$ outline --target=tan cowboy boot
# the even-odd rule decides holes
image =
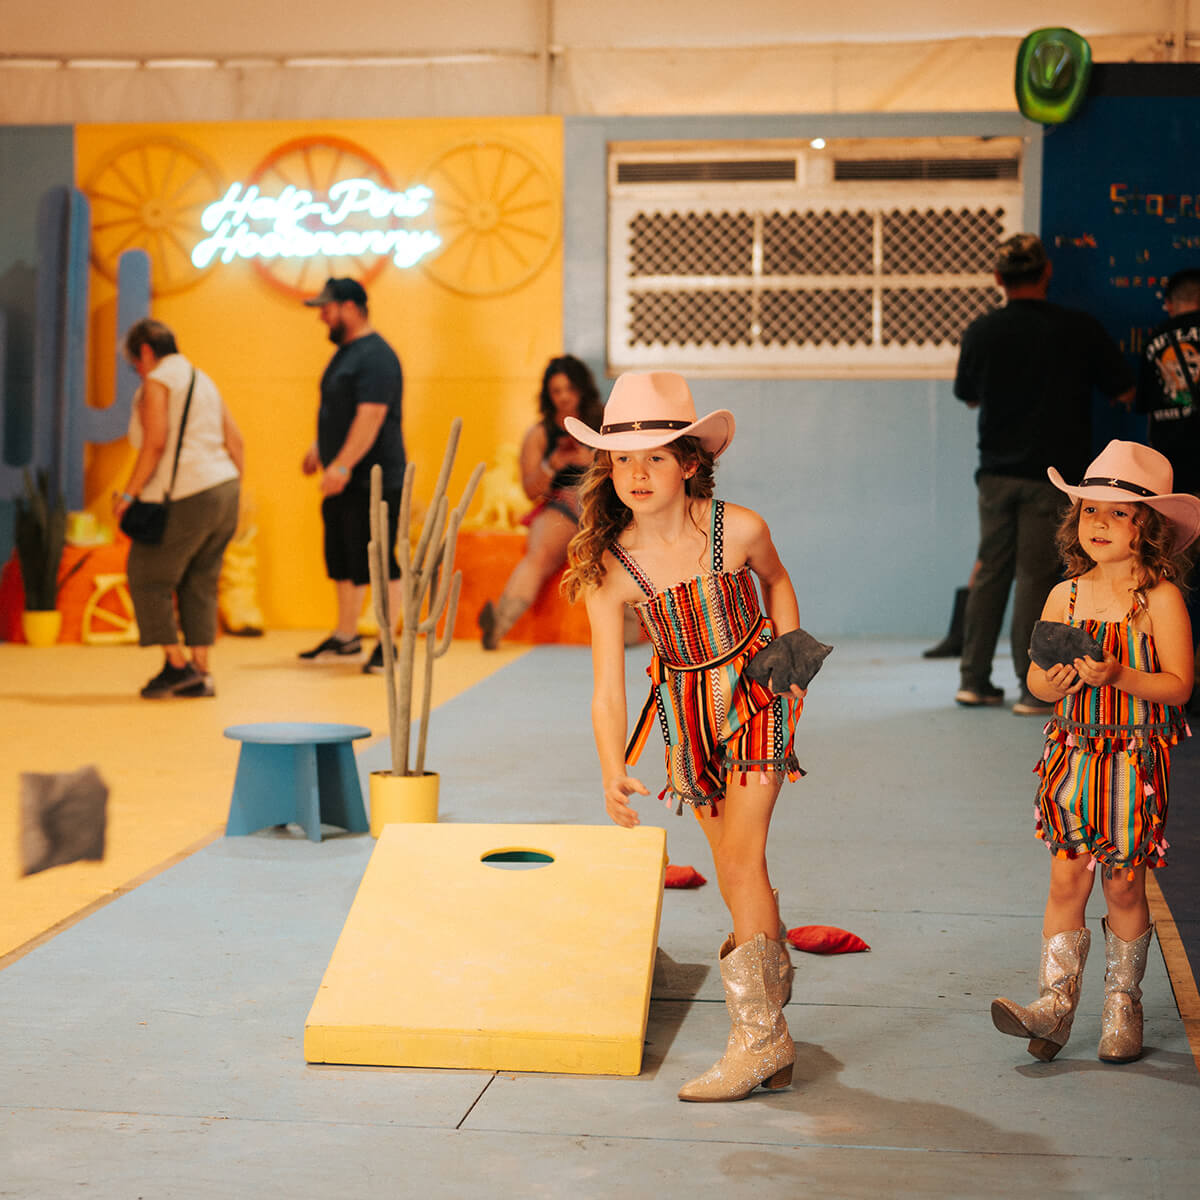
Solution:
[[[1125,941],[1114,934],[1103,919],[1106,958],[1105,999],[1102,1014],[1102,1030],[1098,1054],[1101,1060],[1113,1063],[1128,1063],[1136,1060],[1142,1053],[1143,1019],[1140,984],[1145,971],[1149,943],[1154,930],[1153,922],[1142,935],[1131,941]]]
[[[786,927],[780,917],[778,931],[778,956],[780,983],[783,1005],[790,1004],[794,974],[794,968],[788,948]],[[735,946],[735,935],[731,932],[723,944],[719,952],[719,958],[723,958]],[[771,889],[778,909],[779,896],[778,889]]]
[[[1085,928],[1061,932],[1048,938],[1043,935],[1039,979],[1040,997],[1026,1008],[1002,997],[991,1004],[992,1021],[999,1031],[1013,1036],[1030,1038],[1028,1052],[1041,1061],[1051,1061],[1067,1042],[1078,1001],[1080,984],[1090,945],[1090,931]]]
[[[787,953],[787,927],[781,917],[779,923],[779,960],[779,984],[785,1004],[792,1003],[792,980],[796,973],[796,967],[792,967],[792,955]],[[721,948],[718,953],[718,958],[723,959],[733,948],[733,937],[731,933],[721,944]],[[771,888],[770,893],[775,897],[775,909],[779,909],[779,888]]]
[[[791,1000],[794,975],[794,967],[790,957],[789,946],[787,939],[787,929],[780,914],[778,931],[779,961],[780,979],[784,1005],[788,1004]],[[772,889],[773,897],[779,910],[779,889]]]
[[[705,1102],[742,1100],[760,1084],[770,1091],[790,1086],[796,1050],[783,1017],[776,943],[761,932],[750,941],[732,949],[730,937],[722,947],[720,967],[732,1027],[724,1055],[711,1069],[688,1083],[678,1093],[679,1100]]]

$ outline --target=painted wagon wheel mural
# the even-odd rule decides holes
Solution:
[[[182,139],[158,135],[122,143],[102,156],[81,186],[90,203],[92,216],[91,259],[97,271],[115,283],[118,262],[123,251],[136,247],[146,251],[151,261],[150,279],[153,295],[162,296],[187,290],[201,281],[212,265],[200,270],[192,264],[191,252],[203,209],[226,190],[221,170],[204,152]]]
[[[273,150],[251,173],[248,182],[258,187],[263,195],[277,195],[289,186],[312,193],[314,198],[326,197],[332,184],[345,179],[365,179],[389,191],[395,190],[391,178],[384,164],[364,148],[346,139],[329,136],[309,136],[290,141]],[[292,298],[304,298],[319,292],[326,278],[332,276],[351,276],[368,286],[390,262],[386,255],[365,253],[356,255],[297,257],[253,260],[254,269],[270,286]],[[388,224],[396,228],[400,223],[393,218]]]
[[[420,180],[433,190],[433,226],[443,242],[441,250],[423,263],[423,269],[434,280],[452,291],[473,296],[499,295],[513,290],[536,276],[548,262],[562,231],[560,187],[551,173],[528,147],[498,139],[465,141],[447,149],[426,168]]]

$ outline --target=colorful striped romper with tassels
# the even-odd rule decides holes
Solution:
[[[1036,806],[1037,834],[1057,857],[1070,858],[1090,854],[1089,870],[1099,864],[1110,878],[1115,870],[1129,870],[1145,863],[1152,869],[1165,865],[1170,747],[1191,734],[1181,708],[1144,701],[1112,686],[1086,687],[1061,699],[1047,726],[1045,752],[1034,770],[1040,777]],[[1161,669],[1151,635],[1132,628],[1133,611],[1120,621],[1075,620],[1074,615],[1078,580],[1072,580],[1067,622],[1086,630],[1124,666],[1151,672]]]
[[[654,648],[649,668],[651,691],[626,748],[625,759],[631,766],[640,757],[656,710],[665,742],[668,783],[658,797],[670,795],[681,813],[683,804],[706,806],[725,795],[727,776],[740,771],[743,783],[748,772],[783,772],[793,780],[803,775],[793,749],[795,726],[803,701],[780,697],[742,674],[749,659],[773,639],[773,626],[761,610],[757,589],[748,565],[732,573],[723,570],[723,501],[711,501],[711,571],[658,592],[632,557],[617,543],[611,551],[649,598],[634,607]]]

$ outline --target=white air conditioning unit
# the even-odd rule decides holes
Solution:
[[[944,139],[837,139],[818,149],[807,143],[610,144],[609,152],[609,267],[608,356],[610,370],[669,368],[693,374],[819,376],[947,376],[953,373],[959,337],[968,322],[1001,301],[991,273],[997,243],[1022,228],[1021,139],[948,138]]]

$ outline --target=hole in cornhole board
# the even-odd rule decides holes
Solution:
[[[531,849],[513,848],[492,851],[482,855],[480,861],[490,867],[507,870],[528,870],[541,868],[554,862],[553,856],[545,852]]]

